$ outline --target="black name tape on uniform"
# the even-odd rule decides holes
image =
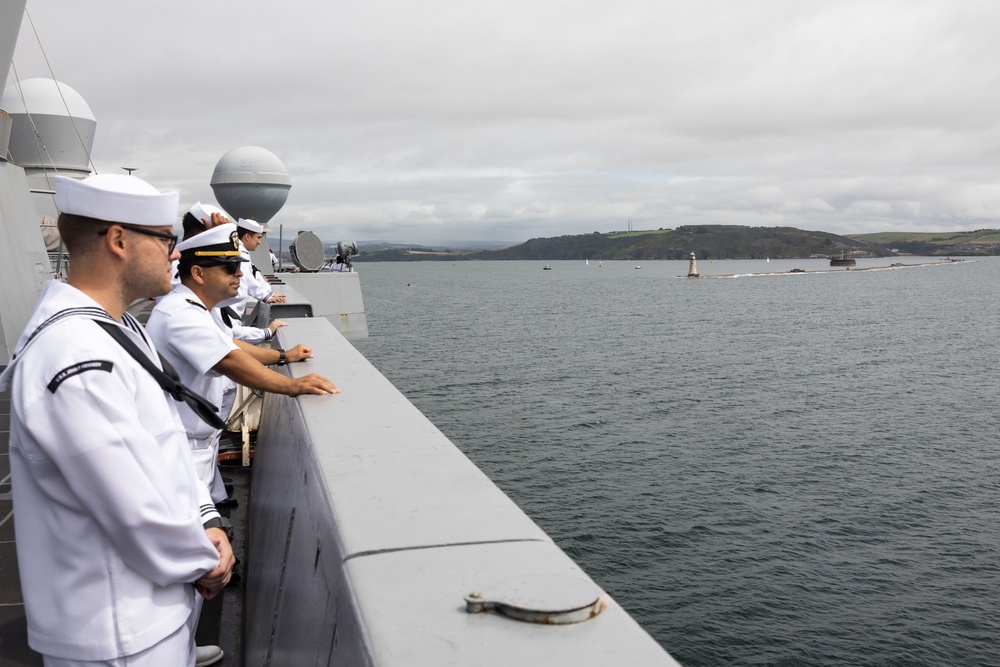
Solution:
[[[79,363],[68,367],[58,372],[53,378],[47,386],[50,392],[55,393],[60,384],[66,380],[87,371],[99,370],[100,371],[111,372],[113,368],[113,362],[104,360],[93,360]]]

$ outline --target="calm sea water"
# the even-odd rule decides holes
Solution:
[[[357,347],[684,665],[1000,665],[1000,435],[999,258],[964,263],[889,270],[686,280],[687,262],[576,262],[541,262],[359,263],[371,337]],[[821,260],[698,262],[702,275],[825,268]],[[887,260],[861,260],[858,267],[888,264]]]

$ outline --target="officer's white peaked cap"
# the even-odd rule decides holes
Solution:
[[[120,174],[95,174],[79,180],[59,175],[55,176],[55,200],[57,208],[61,213],[78,215],[109,222],[115,222],[143,226],[173,226],[176,220],[179,202],[179,192],[160,193],[155,187],[135,176]]]
[[[262,225],[251,219],[246,219],[240,218],[237,224],[238,228],[257,233],[263,233],[264,229]]]
[[[239,263],[243,261],[236,234],[236,225],[232,223],[226,223],[207,230],[178,244],[176,248],[181,254],[181,262],[192,261],[196,263],[200,260],[218,263]]]
[[[199,201],[194,204],[188,211],[195,219],[207,225],[211,223],[211,218],[213,213],[218,213],[230,220],[232,219],[224,210],[216,206],[209,204],[203,204]]]

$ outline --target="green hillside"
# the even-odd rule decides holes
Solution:
[[[916,255],[1000,255],[1000,229],[981,229],[976,231],[926,233],[922,232],[887,232],[867,234],[849,235],[849,238],[882,245],[902,253]]]
[[[807,231],[789,227],[751,227],[731,225],[688,225],[676,229],[625,233],[599,233],[532,239],[519,245],[485,251],[429,252],[425,250],[392,250],[369,253],[363,252],[358,256],[359,261],[494,260],[582,260],[586,259],[631,260],[687,259],[693,251],[698,259],[726,259],[803,258],[815,255],[828,256],[844,252],[862,256],[887,256],[891,254],[886,247],[863,239],[851,238],[823,232]]]

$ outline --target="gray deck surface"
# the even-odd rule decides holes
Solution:
[[[0,394],[0,667],[42,666],[42,659],[27,646],[26,624],[16,558],[8,444],[9,438],[10,403],[8,394]],[[198,644],[216,644],[222,647],[226,655],[220,665],[231,666],[242,665],[243,613],[243,588],[241,583],[227,588],[222,595],[204,605],[197,634]],[[233,548],[237,556],[244,562],[243,546],[246,529],[245,519],[250,487],[250,470],[235,466],[222,466],[223,476],[234,485],[233,496],[239,500],[240,507],[230,510],[222,510],[222,515],[229,516],[234,526]]]

